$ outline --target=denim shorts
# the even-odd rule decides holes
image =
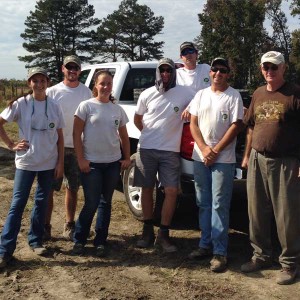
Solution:
[[[136,163],[134,175],[134,186],[147,187],[154,187],[158,173],[158,179],[163,187],[178,187],[179,183],[180,173],[180,158],[179,153],[170,151],[157,150],[153,149],[144,149],[138,148],[136,158]]]
[[[62,185],[62,181],[64,184],[68,189],[72,191],[77,192],[81,184],[80,179],[80,171],[78,165],[77,159],[74,148],[64,148],[64,177],[59,179],[54,180],[52,187],[55,191],[60,191]]]

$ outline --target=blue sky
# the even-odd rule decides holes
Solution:
[[[198,13],[202,12],[206,0],[138,0],[138,4],[147,4],[156,16],[163,16],[165,21],[163,32],[157,39],[165,41],[164,49],[164,56],[169,57],[175,60],[179,59],[179,45],[184,41],[191,41],[200,34],[201,28],[198,19]],[[18,56],[22,56],[27,54],[21,45],[24,41],[19,35],[24,32],[25,27],[24,23],[30,12],[35,10],[36,0],[0,0],[0,18],[1,22],[0,43],[0,78],[14,79],[22,79],[26,78],[26,74],[25,63],[18,61]],[[89,0],[89,4],[93,5],[95,9],[95,17],[100,19],[104,18],[118,8],[121,0]],[[290,30],[297,28],[299,24],[299,19],[290,17],[289,22]],[[284,1],[285,9],[288,13],[288,3]]]

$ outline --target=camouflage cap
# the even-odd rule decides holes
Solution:
[[[158,67],[160,67],[160,66],[165,64],[170,66],[170,67],[174,69],[175,67],[175,63],[173,62],[174,61],[168,58],[163,58],[159,60],[158,63]]]
[[[30,68],[28,71],[27,79],[29,80],[32,76],[37,74],[41,74],[45,76],[49,79],[49,77],[46,69],[45,69],[41,67],[32,67],[34,68]]]
[[[64,59],[63,64],[65,65],[72,62],[76,64],[80,67],[81,67],[81,61],[79,57],[75,55],[69,55],[71,56],[66,56]]]

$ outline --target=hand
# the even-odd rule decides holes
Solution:
[[[78,164],[81,172],[86,173],[90,172],[90,161],[87,160],[83,158],[84,159],[78,159]]]
[[[54,178],[57,179],[61,178],[63,177],[64,169],[64,165],[61,163],[57,163],[56,168],[55,166]]]
[[[29,148],[29,142],[26,140],[22,139],[22,140],[16,143],[14,141],[9,147],[9,149],[14,150],[12,151],[26,150]]]
[[[184,110],[181,115],[181,120],[188,121],[190,121],[191,115],[188,110]]]
[[[244,157],[241,164],[241,167],[247,169],[248,168],[249,158],[248,157]]]
[[[124,160],[120,160],[121,166],[121,171],[123,171],[128,168],[131,164],[131,160],[130,159],[126,159]]]

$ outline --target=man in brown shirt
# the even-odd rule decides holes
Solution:
[[[248,125],[247,142],[242,166],[248,168],[247,185],[250,238],[251,244],[254,249],[252,260],[241,267],[242,272],[247,273],[270,267],[272,263],[271,222],[272,217],[274,213],[278,235],[282,250],[279,260],[282,268],[277,278],[277,284],[289,284],[294,282],[297,272],[297,266],[300,256],[300,201],[299,197],[300,193],[299,163],[300,153],[300,86],[285,82],[284,75],[286,67],[283,55],[279,52],[271,51],[264,54],[261,59],[261,71],[267,83],[266,85],[259,88],[254,92],[251,104],[243,122]]]

